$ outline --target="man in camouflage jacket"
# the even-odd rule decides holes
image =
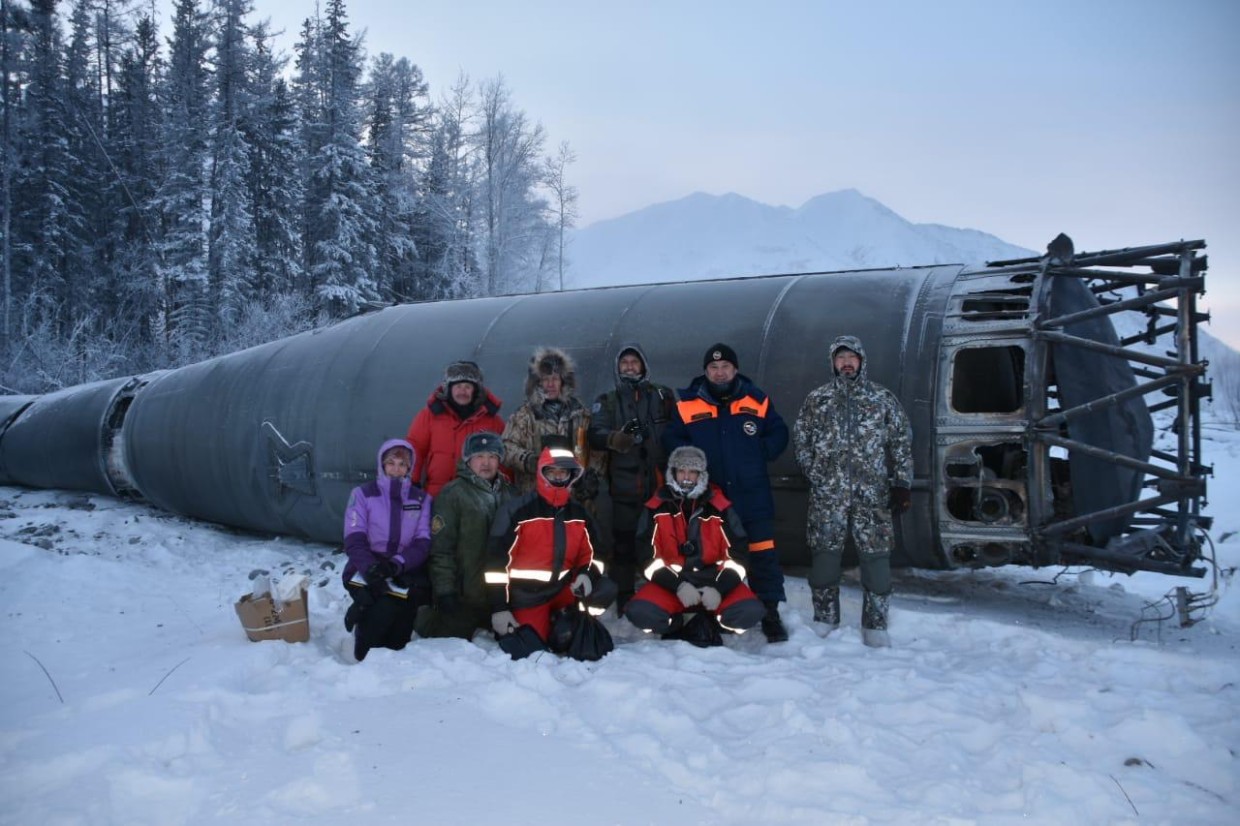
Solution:
[[[512,473],[514,485],[521,495],[533,491],[537,477],[536,468],[545,437],[555,435],[567,438],[574,446],[574,451],[586,470],[584,475],[573,487],[573,498],[585,503],[593,516],[595,509],[593,501],[598,495],[605,468],[606,451],[588,451],[588,431],[590,424],[590,412],[577,397],[576,365],[565,351],[552,347],[539,347],[531,356],[525,386],[526,402],[511,415],[502,434],[505,451],[505,463]],[[583,448],[588,455],[582,455],[577,448]]]
[[[887,610],[891,588],[890,557],[894,547],[893,514],[909,509],[912,472],[911,430],[908,418],[893,393],[867,378],[865,353],[859,338],[841,335],[828,350],[835,378],[808,394],[795,422],[793,435],[797,462],[810,484],[811,494],[807,524],[812,563],[809,579],[814,607],[814,620],[836,627],[839,623],[839,587],[845,543],[853,541],[859,560],[863,589],[862,628],[866,645],[887,646]]]

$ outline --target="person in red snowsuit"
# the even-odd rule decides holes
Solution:
[[[739,633],[761,622],[767,609],[745,582],[746,570],[736,554],[745,554],[746,538],[740,519],[719,487],[709,483],[706,454],[698,447],[684,446],[675,449],[669,458],[665,483],[648,502],[638,528],[639,547],[645,550],[648,561],[643,572],[647,582],[626,605],[625,616],[641,629],[674,637],[687,625],[690,616],[701,626],[717,622],[722,628]],[[705,636],[685,634],[684,638],[696,644],[719,644],[717,627]]]
[[[549,641],[555,613],[563,609],[572,609],[579,600],[598,610],[615,600],[615,583],[603,576],[602,565],[594,559],[596,540],[593,521],[585,507],[571,496],[571,487],[585,472],[574,456],[570,441],[556,436],[546,437],[536,467],[536,489],[507,503],[496,515],[488,542],[485,580],[492,611],[492,626],[497,638],[504,638],[528,625],[545,645]]]

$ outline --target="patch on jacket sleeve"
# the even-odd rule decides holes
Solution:
[[[445,527],[446,523],[442,516],[437,514],[432,519],[430,528],[432,535],[437,534]]]

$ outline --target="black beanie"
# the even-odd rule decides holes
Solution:
[[[713,361],[721,360],[730,362],[737,369],[739,369],[739,362],[735,351],[727,345],[722,343],[717,343],[708,348],[703,358],[703,371]]]

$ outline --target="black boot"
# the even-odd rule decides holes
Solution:
[[[838,627],[840,623],[840,613],[839,586],[828,586],[823,588],[812,588],[813,618],[815,622],[825,623],[829,626],[828,633]]]
[[[761,622],[761,629],[768,641],[773,643],[787,641],[789,637],[788,633],[780,617],[778,609],[778,602],[765,602],[766,613]]]
[[[888,611],[890,594],[877,595],[866,589],[863,593],[862,618],[862,632],[864,644],[870,647],[890,647],[890,642],[887,630]]]

